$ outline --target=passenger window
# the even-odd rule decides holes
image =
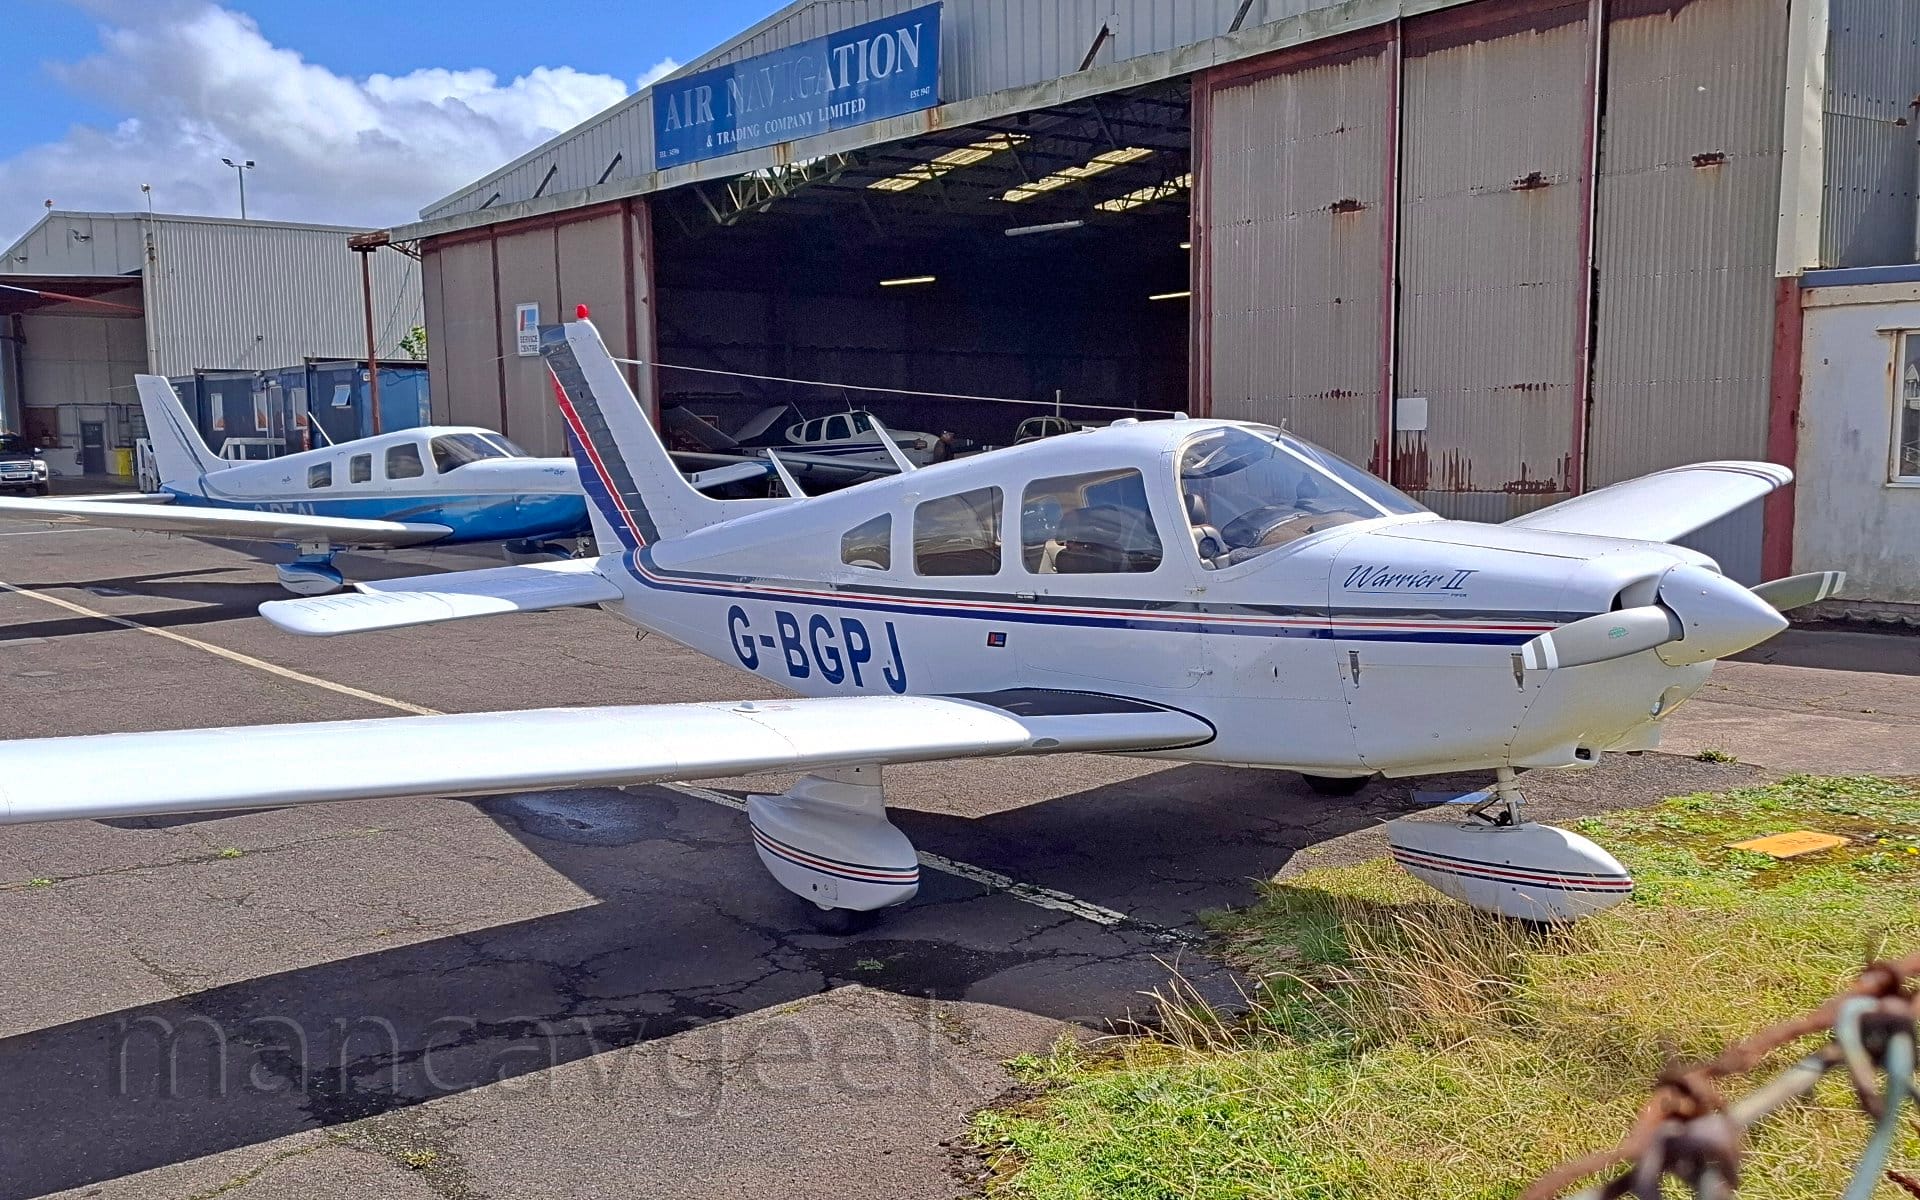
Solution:
[[[388,447],[385,457],[385,475],[389,480],[421,477],[425,473],[419,447],[416,443],[409,442]]]
[[[371,454],[359,454],[351,457],[349,463],[349,483],[362,483],[369,482],[371,478]]]
[[[307,478],[307,486],[311,489],[330,487],[332,479],[331,462],[325,462],[310,467]]]
[[[821,439],[824,422],[818,418],[806,423],[803,429],[803,441],[817,441]]]
[[[837,415],[828,419],[826,427],[826,440],[842,440],[851,437],[851,424],[849,418],[843,415]]]
[[[1000,567],[1001,551],[1000,512],[1003,492],[996,486],[922,502],[916,507],[914,519],[914,557],[916,573],[928,576],[996,575]]]
[[[1135,469],[1122,469],[1035,480],[1024,490],[1021,514],[1023,562],[1029,572],[1045,574],[1140,573],[1155,571],[1162,560],[1161,543],[1151,518],[1142,473]]]
[[[885,570],[890,568],[891,515],[882,515],[850,529],[842,536],[842,562],[848,565],[872,569]]]

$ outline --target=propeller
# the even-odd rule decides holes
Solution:
[[[1526,670],[1536,670],[1587,665],[1653,649],[1680,638],[1684,631],[1678,618],[1667,609],[1657,604],[1607,612],[1577,620],[1538,636],[1521,647],[1520,653]]]
[[[1707,567],[1685,564],[1672,568],[1659,580],[1657,603],[1607,612],[1573,621],[1534,638],[1521,647],[1520,656],[1525,670],[1545,670],[1603,662],[1653,649],[1668,665],[1679,666],[1722,658],[1756,645],[1788,627],[1780,611],[1822,598],[1838,588],[1841,573],[1830,572],[1791,577],[1752,590]]]
[[[1831,597],[1844,586],[1846,577],[1840,570],[1799,574],[1770,581],[1750,589],[1758,596],[1778,611],[1785,612]]]

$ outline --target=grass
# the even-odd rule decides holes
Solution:
[[[1673,798],[1654,808],[1584,820],[1580,829],[1617,853],[1639,881],[1632,903],[1569,930],[1541,933],[1483,918],[1431,894],[1385,861],[1308,872],[1266,890],[1254,908],[1209,918],[1222,948],[1255,982],[1247,1013],[1226,1018],[1184,987],[1163,996],[1159,1031],[1090,1048],[1069,1042],[1013,1065],[1028,1086],[1011,1101],[976,1114],[973,1134],[991,1164],[990,1194],[1024,1200],[1222,1200],[1255,1197],[1294,1200],[1508,1200],[1545,1169],[1579,1153],[1615,1144],[1662,1067],[1675,1058],[1702,1058],[1769,1023],[1818,1005],[1851,978],[1867,957],[1920,946],[1920,790],[1878,779],[1794,777],[1765,787]],[[1767,1121],[1753,1139],[1742,1200],[1838,1196],[1867,1130],[1844,1088],[1829,1082],[1810,1103]],[[1819,829],[1855,839],[1845,847],[1786,861],[1724,848],[1729,842],[1796,829]],[[1920,1138],[1910,1132],[1895,1165],[1920,1163]]]
[[[1710,763],[1729,764],[1734,764],[1738,762],[1737,757],[1731,753],[1714,747],[1707,747],[1699,751],[1695,756],[1697,760]]]

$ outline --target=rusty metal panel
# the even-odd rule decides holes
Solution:
[[[1600,486],[1680,463],[1721,458],[1761,458],[1766,453],[1773,332],[1773,275],[1782,130],[1778,112],[1785,83],[1787,0],[1695,0],[1682,6],[1615,18],[1609,28],[1606,110],[1597,193],[1596,315],[1588,485]]]
[[[1916,183],[1920,181],[1920,148],[1916,144],[1916,97],[1920,97],[1920,9],[1910,0],[1829,0],[1829,36],[1823,121],[1825,157],[1820,263],[1830,268],[1912,261],[1916,256]]]
[[[153,372],[173,376],[201,370],[268,369],[313,358],[363,359],[366,355],[360,256],[346,249],[346,228],[161,216],[153,222],[154,258],[145,274]],[[398,341],[422,318],[418,266],[408,257],[389,250],[372,256],[374,322],[381,358],[399,357]]]
[[[516,351],[516,306],[525,303],[538,303],[541,323],[552,323],[561,317],[555,228],[547,227],[496,237],[495,246],[500,293],[495,315],[504,352],[505,397],[503,431],[536,455],[567,455],[564,429],[542,358],[519,355]]]
[[[1483,5],[1465,15],[1501,19],[1471,26],[1445,13],[1408,23],[1404,68],[1400,259],[1399,396],[1427,398],[1429,429],[1396,434],[1393,478],[1444,514],[1502,519],[1566,496],[1575,473],[1573,437],[1583,295],[1583,188],[1589,40],[1584,5]]]
[[[1386,152],[1391,124],[1391,60],[1384,46],[1345,61],[1333,61],[1213,90],[1208,112],[1203,250],[1209,256],[1211,392],[1214,416],[1280,423],[1358,462],[1372,462],[1379,428],[1383,318],[1381,300],[1386,188]]]
[[[428,305],[429,372],[434,419],[498,429],[501,410],[498,360],[500,345],[497,333],[492,249],[490,241],[477,240],[437,247],[431,244],[423,247],[422,267],[437,300]]]

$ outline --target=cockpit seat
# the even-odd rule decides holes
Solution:
[[[1054,538],[1062,545],[1053,559],[1056,572],[1066,574],[1115,573],[1151,569],[1158,561],[1157,540],[1142,514],[1116,505],[1097,505],[1070,511],[1063,516]]]
[[[1187,491],[1186,496],[1188,514],[1196,551],[1203,561],[1210,564],[1228,551],[1219,529],[1211,523],[1207,499],[1196,491]]]

